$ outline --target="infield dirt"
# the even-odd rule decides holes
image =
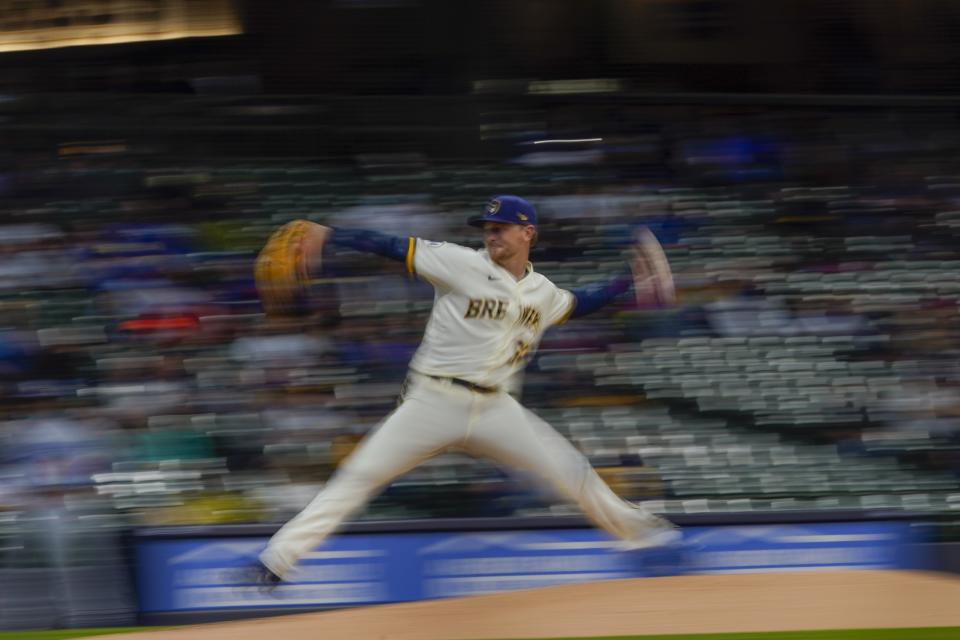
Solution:
[[[364,640],[484,640],[662,634],[960,626],[960,578],[934,573],[870,571],[843,571],[690,576],[620,580],[519,591],[458,599],[445,599],[187,627],[172,630],[103,636],[112,640]]]

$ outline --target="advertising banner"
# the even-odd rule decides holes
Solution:
[[[137,544],[137,576],[142,612],[175,612],[264,607],[334,607],[420,600],[613,579],[699,573],[742,573],[852,569],[892,569],[910,567],[911,524],[903,522],[851,522],[823,524],[686,527],[681,550],[623,551],[618,542],[593,529],[528,530],[445,533],[367,533],[336,536],[304,559],[292,580],[272,594],[261,594],[243,575],[267,542],[265,538],[209,538],[187,539],[141,538]]]

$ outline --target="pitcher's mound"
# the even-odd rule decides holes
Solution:
[[[325,640],[468,640],[508,638],[546,638],[662,634],[741,632],[820,629],[960,626],[960,579],[933,573],[865,571],[689,576],[620,580],[528,590],[466,598],[428,601],[197,626],[170,631],[103,636],[112,640],[295,640],[318,638]]]

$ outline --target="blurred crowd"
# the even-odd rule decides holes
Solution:
[[[113,514],[140,525],[283,521],[308,501],[364,433],[392,409],[432,301],[430,286],[406,278],[400,264],[339,249],[313,286],[311,314],[302,319],[272,320],[263,317],[252,281],[252,260],[271,230],[294,217],[480,246],[465,220],[495,193],[512,192],[532,199],[544,221],[534,259],[536,267],[564,287],[583,286],[617,271],[631,229],[646,224],[662,239],[678,278],[680,303],[672,309],[637,309],[627,301],[549,333],[525,379],[524,400],[582,448],[620,493],[686,512],[703,503],[727,509],[846,505],[949,509],[960,505],[957,483],[960,403],[957,360],[960,171],[955,167],[960,135],[924,117],[865,121],[843,115],[803,113],[796,117],[743,118],[743,132],[727,117],[698,119],[696,128],[663,126],[654,134],[523,147],[496,161],[432,160],[419,152],[335,160],[172,156],[123,144],[62,144],[55,151],[18,154],[5,164],[0,232],[0,397],[0,509],[10,515],[52,507]],[[362,517],[478,516],[564,512],[491,464],[451,453],[412,472],[378,498]]]

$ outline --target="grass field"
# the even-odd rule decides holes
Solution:
[[[769,633],[750,633],[679,635],[634,636],[606,637],[580,640],[960,640],[960,627],[945,628],[897,629],[854,630],[785,632]]]
[[[776,633],[751,633],[687,635],[627,636],[584,639],[579,640],[960,640],[960,627],[945,628],[897,629],[825,631],[784,632]],[[148,630],[143,628],[86,629],[34,631],[0,632],[0,640],[60,640],[90,636]],[[162,630],[158,626],[149,630]]]

